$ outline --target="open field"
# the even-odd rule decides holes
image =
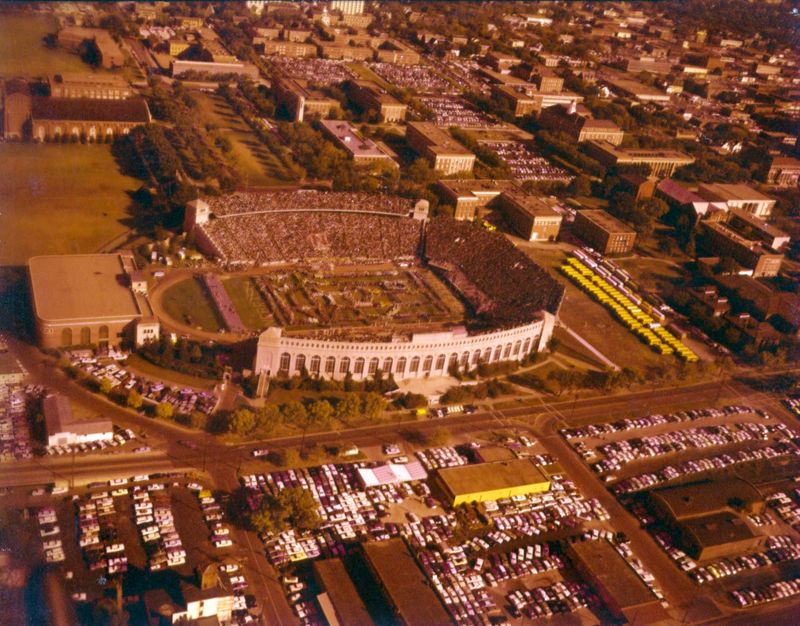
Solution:
[[[127,192],[136,190],[142,183],[120,173],[107,145],[8,144],[0,144],[0,158],[5,174],[0,181],[0,265],[25,264],[29,257],[42,254],[86,253],[93,252],[128,229],[125,222],[130,216],[127,209],[132,204]]]
[[[208,296],[199,278],[189,278],[169,287],[162,297],[162,304],[167,314],[177,321],[206,331],[219,332],[223,327],[222,321],[218,315],[212,301]]]
[[[165,369],[146,360],[134,353],[131,353],[126,362],[126,369],[139,374],[145,375],[149,378],[194,388],[199,389],[211,389],[214,385],[214,381],[204,378],[193,376],[171,369]]]
[[[637,257],[616,260],[616,262],[621,268],[630,273],[634,281],[638,283],[641,288],[649,290],[662,290],[681,277],[681,269],[670,259],[661,259]]]
[[[230,140],[232,147],[231,153],[235,160],[236,166],[247,184],[258,186],[287,184],[284,167],[265,146],[261,144],[245,121],[236,114],[222,97],[201,92],[193,92],[204,120],[217,126],[223,135]]]
[[[93,70],[76,55],[60,49],[47,49],[41,40],[46,34],[57,32],[57,24],[53,15],[27,15],[1,14],[0,19],[0,75],[33,77],[62,72],[87,72]]]
[[[259,294],[253,281],[250,277],[241,277],[235,276],[223,280],[222,284],[231,301],[235,307],[244,325],[251,330],[260,330],[273,323],[273,318],[270,314],[262,298]]]

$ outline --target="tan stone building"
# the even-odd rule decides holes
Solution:
[[[386,123],[399,122],[405,119],[408,107],[372,81],[364,80],[351,81],[350,93],[353,99],[359,107],[367,111],[372,110],[378,111],[382,121]]]
[[[31,100],[30,118],[32,136],[39,141],[57,140],[65,136],[72,137],[83,137],[90,141],[99,141],[105,138],[127,133],[135,127],[153,121],[145,100],[141,98],[132,98],[117,100],[103,100],[83,98],[53,98],[35,96]]]
[[[51,97],[64,98],[112,99],[117,100],[131,97],[136,94],[133,89],[122,77],[112,74],[72,73],[62,73],[48,76],[48,83]]]
[[[555,241],[558,236],[562,220],[562,216],[554,210],[550,204],[545,199],[514,190],[506,190],[500,196],[498,204],[506,220],[518,235],[529,241]]]
[[[538,119],[540,126],[548,130],[565,133],[579,143],[592,140],[599,141],[605,141],[615,146],[620,146],[624,137],[624,133],[613,121],[592,118],[586,110],[582,111],[573,103],[568,106],[558,105],[546,108],[541,113]]]
[[[446,131],[429,122],[410,122],[407,127],[406,136],[408,143],[414,150],[428,161],[433,169],[444,175],[448,175],[463,172],[472,172],[476,156],[450,136]]]
[[[573,233],[598,252],[606,255],[613,254],[623,254],[632,251],[636,236],[636,231],[605,211],[601,210],[578,210],[573,227]]]

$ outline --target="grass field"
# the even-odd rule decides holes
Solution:
[[[93,252],[128,229],[124,221],[130,218],[128,211],[131,202],[127,192],[137,189],[141,183],[120,173],[107,145],[30,144],[0,143],[0,165],[4,173],[0,180],[0,265],[25,264],[31,256],[44,254],[83,253]]]
[[[165,312],[176,321],[185,324],[211,332],[218,332],[223,328],[223,324],[212,302],[206,293],[198,278],[189,278],[169,287],[163,295],[162,302]]]
[[[76,55],[60,49],[47,49],[41,40],[46,34],[56,32],[58,28],[55,18],[49,15],[25,15],[3,14],[0,17],[0,75],[33,77],[62,72],[86,72],[92,70]]]
[[[232,147],[231,153],[235,160],[236,167],[245,179],[246,184],[259,186],[286,184],[284,168],[274,155],[260,142],[247,124],[234,112],[223,98],[214,94],[208,94],[201,92],[193,92],[205,121],[216,125],[224,136],[230,140]]]
[[[211,381],[207,379],[196,377],[169,369],[162,368],[140,357],[134,353],[130,353],[126,363],[127,368],[153,379],[174,383],[199,389],[212,389],[216,381]]]
[[[225,290],[235,307],[244,325],[251,330],[260,330],[272,323],[272,319],[252,280],[248,277],[233,277],[222,280]]]

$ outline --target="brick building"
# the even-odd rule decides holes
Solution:
[[[636,231],[605,211],[601,210],[581,210],[577,212],[573,228],[574,234],[600,253],[607,255],[612,254],[622,254],[630,252],[633,248],[636,236]]]

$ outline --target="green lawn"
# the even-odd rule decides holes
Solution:
[[[232,277],[223,280],[223,286],[235,307],[244,325],[251,330],[260,330],[266,327],[270,322],[271,317],[268,312],[264,302],[251,279],[247,277]]]
[[[0,143],[0,166],[4,174],[0,179],[0,265],[24,265],[31,256],[46,254],[85,253],[98,251],[102,246],[128,230],[124,221],[130,218],[128,211],[131,201],[126,192],[136,190],[142,183],[120,173],[107,145],[34,144]]]
[[[248,185],[277,185],[286,183],[284,168],[274,155],[259,141],[249,126],[234,112],[223,98],[217,95],[197,91],[192,93],[197,100],[202,116],[206,122],[212,123],[219,128],[221,135],[229,139],[232,146],[231,154],[235,161],[236,167]]]
[[[171,317],[178,322],[200,328],[206,331],[217,332],[223,328],[223,323],[199,279],[193,277],[182,281],[168,288],[161,299],[165,312]]]
[[[0,75],[9,76],[19,75],[28,77],[43,76],[53,73],[66,72],[82,72],[93,71],[76,55],[61,49],[48,49],[41,41],[46,34],[56,32],[58,28],[55,18],[50,15],[28,15],[0,14]]]

